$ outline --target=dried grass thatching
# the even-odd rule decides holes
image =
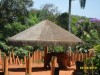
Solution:
[[[34,46],[38,45],[45,46],[53,46],[57,45],[68,46],[72,46],[77,44],[82,43],[82,40],[77,37],[73,34],[69,32],[66,30],[65,30],[57,25],[48,20],[45,20],[41,22],[23,31],[13,36],[8,39],[8,42],[11,43],[19,45],[30,45]]]

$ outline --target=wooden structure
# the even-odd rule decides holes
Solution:
[[[68,61],[63,61],[63,60],[65,60],[66,58],[64,59],[64,56],[66,57],[69,57],[69,56],[65,56],[64,54],[60,53],[59,54],[55,54],[56,58],[54,57],[52,58],[53,55],[51,55],[51,59],[50,62],[51,62],[51,75],[54,75],[54,72],[55,72],[55,67],[57,66],[55,64],[57,64],[60,61],[62,61],[60,63],[65,66],[65,67],[69,65],[66,65],[66,63],[69,63],[70,65],[75,65],[75,63],[76,61],[83,61],[85,59],[95,56],[93,55],[94,53],[93,52],[89,52],[89,53],[71,53],[70,57],[71,57],[71,60],[68,60]],[[8,64],[10,65],[10,64],[17,64],[17,65],[24,64],[26,63],[26,73],[25,73],[26,75],[28,74],[31,75],[32,72],[32,61],[33,61],[33,57],[30,57],[30,55],[26,58],[26,56],[25,55],[23,59],[24,59],[24,63],[21,63],[21,59],[19,59],[19,57],[17,56],[17,59],[16,56],[12,56],[12,54],[15,54],[11,52],[12,54],[11,54],[11,57],[10,57],[10,55],[7,57],[6,55],[4,55],[4,61],[2,60],[3,62],[2,63],[4,64],[2,65],[2,70],[4,72],[5,75],[8,75],[9,72],[8,72]],[[14,57],[15,60],[17,60],[17,62],[16,63],[13,62],[13,60],[10,60],[10,58]],[[36,54],[38,55],[40,55],[40,51],[38,51],[37,52],[35,51],[34,53],[36,53],[34,57],[36,57]],[[47,58],[46,59],[50,59],[50,58],[48,58],[48,54],[46,54]],[[38,61],[40,59],[40,57],[37,58]],[[60,59],[58,59],[59,58],[61,57],[62,59],[60,60]],[[64,55],[64,56],[61,56],[61,55]],[[8,62],[8,61],[11,61],[11,62]],[[59,66],[59,63],[57,67]],[[41,51],[41,53],[43,52]],[[57,57],[56,55],[58,55]],[[69,55],[69,54],[66,54]],[[60,56],[58,57],[58,56]],[[18,61],[20,61],[18,62]],[[63,63],[63,62],[65,62]],[[52,54],[52,53],[51,54]],[[49,56],[50,56],[50,55]],[[8,57],[9,57],[9,58]],[[69,58],[68,58],[69,59]],[[57,59],[57,60],[56,59]],[[59,60],[59,61],[58,61]],[[12,63],[11,62],[12,62]],[[20,62],[20,63],[19,62]],[[70,63],[69,63],[70,62]]]
[[[71,46],[76,45],[83,42],[82,41],[82,40],[74,35],[74,34],[71,33],[66,30],[65,30],[57,25],[48,20],[45,20],[41,22],[21,32],[9,38],[8,37],[8,41],[10,44],[17,45],[23,45],[21,46],[25,45],[38,46],[44,46],[44,67],[46,67],[45,63],[46,65],[46,63],[48,48],[48,46],[55,46],[59,45],[67,47],[65,46]]]

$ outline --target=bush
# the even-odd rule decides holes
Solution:
[[[94,47],[96,54],[94,62],[95,64],[98,68],[99,70],[100,68],[100,44],[95,46]]]

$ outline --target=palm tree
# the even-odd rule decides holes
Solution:
[[[69,7],[68,14],[69,12],[68,24],[68,29],[70,33],[71,31],[71,1],[73,0],[69,0]],[[84,9],[86,2],[86,0],[79,0],[80,2],[80,7]],[[69,45],[69,52],[71,52],[71,47]]]
[[[73,0],[69,0],[69,9],[68,12],[69,14],[68,25],[69,23],[68,28],[71,33],[71,1]],[[83,10],[85,8],[86,0],[79,0],[80,2],[80,6]]]

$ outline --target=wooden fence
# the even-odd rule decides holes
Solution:
[[[26,75],[29,74],[31,74],[32,70],[32,62],[37,62],[42,61],[44,57],[42,56],[44,56],[43,51],[42,51],[36,50],[38,51],[34,51],[32,54],[32,57],[28,56],[29,57],[24,56],[23,60],[24,60],[23,62],[21,58],[20,60],[19,57],[14,55],[14,52],[10,52],[9,56],[4,55],[4,59],[3,57],[4,60],[1,59],[1,57],[0,57],[0,61],[2,64],[2,71],[3,71],[5,75],[8,75],[8,64],[21,64],[25,63],[26,65]],[[71,65],[75,65],[75,62],[78,61],[82,61],[86,59],[94,56],[94,52],[91,52],[87,53],[68,53],[67,56],[68,54],[71,59],[71,61],[66,61],[71,63]],[[51,64],[51,75],[54,75],[55,65],[55,59],[52,59]]]
[[[86,58],[90,58],[90,57],[94,56],[94,52],[90,52],[88,53],[69,53],[67,54],[71,57],[71,61],[70,61],[72,65],[75,65],[75,62],[78,61],[82,61],[86,59]],[[8,58],[8,63],[11,64],[21,64],[26,63],[26,57],[25,55],[23,59],[18,58],[20,57],[14,55],[14,52],[10,52]],[[39,50],[35,51],[32,53],[32,61],[35,62],[40,62],[44,60],[44,52]],[[2,60],[0,57],[0,64],[2,64]],[[68,60],[68,62],[69,62],[69,61]]]
[[[94,56],[96,54],[94,52],[91,52],[87,53],[72,53],[70,54],[71,60],[71,64],[74,65],[75,65],[75,62],[78,61],[82,61],[86,59]]]
[[[44,52],[39,50],[35,51],[32,53],[33,62],[38,62],[43,61],[44,57]]]

